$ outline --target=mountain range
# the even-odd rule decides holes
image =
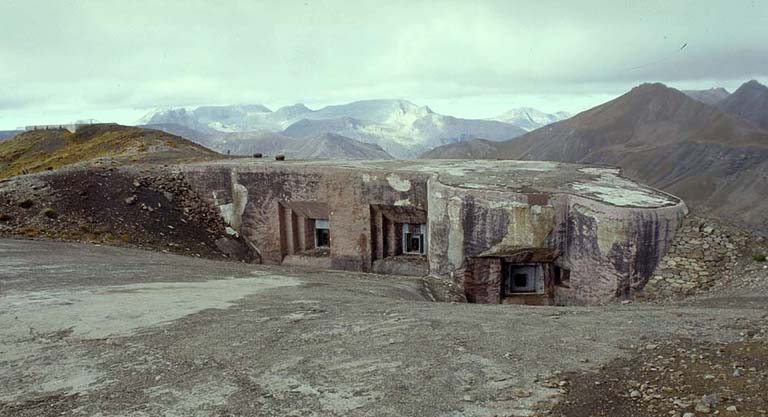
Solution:
[[[278,133],[263,130],[255,132],[230,133],[217,138],[212,144],[213,148],[236,155],[251,155],[257,153],[262,153],[268,155],[276,155],[281,154],[291,159],[373,159],[380,160],[395,159],[378,145],[371,143],[365,143],[343,136],[332,133],[323,133],[313,136],[295,138]]]
[[[424,154],[423,158],[466,158],[544,160],[603,164],[621,167],[626,175],[680,196],[694,209],[721,216],[764,231],[768,230],[768,150],[768,132],[762,128],[768,120],[768,113],[762,105],[768,98],[768,89],[754,81],[750,81],[722,101],[709,106],[663,84],[644,84],[615,99],[567,119],[538,129],[513,140],[500,142],[474,140],[439,147]]]
[[[121,127],[94,127],[74,135],[58,132],[26,132],[1,143],[0,169],[12,173],[19,171],[21,165],[39,170],[78,160],[77,152],[91,155],[132,154],[145,141],[176,155],[176,148],[193,157],[216,155],[203,148],[176,142],[182,137],[224,154],[283,154],[292,159],[376,159],[407,158],[422,154],[423,158],[521,159],[589,163],[618,166],[629,176],[682,197],[694,210],[723,217],[768,232],[768,122],[768,88],[753,79],[731,93],[722,88],[679,91],[659,83],[643,84],[615,99],[573,116],[563,113],[548,114],[529,108],[514,109],[491,119],[464,119],[440,114],[405,100],[365,100],[313,110],[301,104],[283,107],[273,111],[263,105],[221,106],[204,106],[192,109],[178,108],[149,113],[142,121],[141,129]],[[128,149],[115,142],[115,138],[126,141]],[[158,130],[177,136],[159,136]],[[10,136],[19,132],[3,132]],[[98,133],[99,140],[91,140]]]
[[[189,138],[207,146],[222,143],[235,144],[230,140],[223,140],[224,134],[240,132],[273,132],[297,139],[315,138],[327,133],[342,136],[362,142],[378,145],[388,153],[399,158],[412,158],[434,147],[473,138],[482,138],[492,140],[506,140],[522,135],[536,123],[546,123],[545,113],[535,112],[535,117],[526,119],[525,128],[509,122],[497,120],[465,119],[436,113],[427,106],[419,106],[407,100],[364,100],[340,105],[330,105],[314,111],[302,104],[282,107],[274,112],[262,105],[228,106],[205,106],[192,109],[178,108],[152,112],[141,119],[140,125],[159,129]],[[564,116],[552,116],[554,120]]]
[[[515,125],[522,128],[527,131],[531,131],[549,124],[569,118],[571,114],[566,112],[546,113],[530,107],[520,107],[506,112],[491,119]]]

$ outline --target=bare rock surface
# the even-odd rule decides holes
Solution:
[[[294,415],[317,416],[457,416],[589,415],[682,415],[708,406],[712,412],[755,416],[764,411],[767,293],[756,290],[729,295],[736,301],[746,296],[759,302],[725,304],[706,297],[690,299],[683,305],[630,303],[591,308],[482,305],[440,302],[451,291],[428,279],[249,265],[92,244],[0,239],[0,399],[0,415],[21,416],[127,416]],[[594,410],[584,399],[619,407],[610,413]],[[611,388],[589,391],[594,396],[581,398],[581,390],[596,386]]]

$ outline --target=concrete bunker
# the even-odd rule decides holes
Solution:
[[[659,260],[666,253],[676,230],[687,210],[684,203],[676,197],[626,179],[614,168],[532,161],[279,161],[262,160],[220,161],[186,165],[182,168],[192,186],[219,208],[235,204],[239,210],[221,210],[233,218],[228,221],[266,263],[302,265],[323,268],[405,275],[431,275],[451,280],[461,287],[470,302],[530,304],[593,304],[632,297],[650,278]]]

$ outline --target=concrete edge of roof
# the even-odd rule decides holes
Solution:
[[[262,168],[267,167],[321,169],[329,168],[350,170],[365,169],[376,172],[387,172],[396,171],[414,174],[432,174],[443,185],[470,190],[481,190],[501,192],[519,192],[524,186],[514,187],[485,184],[474,184],[469,181],[465,182],[451,181],[447,177],[460,178],[466,174],[457,175],[446,170],[452,168],[477,168],[486,165],[501,165],[523,164],[516,172],[551,172],[556,168],[568,168],[564,174],[571,173],[577,176],[561,182],[569,188],[544,184],[539,186],[543,193],[571,195],[586,198],[612,206],[624,208],[649,209],[680,206],[687,207],[681,198],[654,187],[624,176],[622,170],[618,167],[600,164],[586,164],[551,161],[435,159],[431,160],[296,160],[279,161],[267,159],[239,158],[179,164],[183,168],[225,167],[233,168],[240,172],[246,172],[251,168]],[[445,170],[434,168],[435,164],[447,163]],[[468,171],[482,177],[486,172]],[[529,184],[530,189],[536,190],[537,185]],[[499,171],[488,169],[487,174]],[[534,169],[545,165],[548,169]],[[647,197],[648,202],[643,202],[643,197]]]

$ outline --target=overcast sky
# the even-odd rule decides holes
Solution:
[[[545,111],[579,111],[613,98],[642,81],[660,81],[679,88],[735,87],[751,78],[768,81],[768,1],[761,0],[501,1],[286,0],[264,1],[0,0],[0,130],[35,123],[62,123],[85,117],[131,124],[153,107],[261,103],[273,108],[302,101],[312,107],[367,98],[405,98],[447,114],[468,117],[490,117],[516,106],[533,106]]]

